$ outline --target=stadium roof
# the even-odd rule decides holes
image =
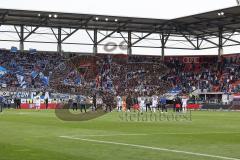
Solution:
[[[4,9],[0,9],[1,20],[0,23],[10,25],[26,25],[31,26],[52,27],[75,28],[92,29],[113,30],[126,31],[156,33],[166,32],[172,34],[185,34],[198,35],[202,36],[208,34],[213,34],[218,33],[220,26],[226,33],[227,31],[238,30],[240,27],[240,8],[238,5],[237,7],[233,7],[209,12],[185,17],[174,19],[167,20],[159,19],[140,18],[128,17],[121,17],[102,15],[78,14],[71,13],[51,12],[34,11],[20,10]],[[55,18],[54,16],[58,16]]]
[[[78,14],[71,13],[51,12],[34,11],[20,10],[0,9],[1,19],[1,24],[14,25],[27,25],[31,26],[52,27],[74,28],[93,29],[113,30],[118,28],[122,31],[137,31],[141,32],[143,31],[148,32],[153,29],[153,27],[166,23],[166,20],[157,19],[137,18],[125,17],[121,17],[102,15]],[[54,17],[56,14],[57,18]]]
[[[237,7],[234,7],[218,10],[213,11],[205,13],[190,16],[174,19],[170,21],[172,21],[177,24],[178,24],[187,30],[194,31],[198,34],[214,33],[218,33],[219,29],[219,28],[223,28],[223,31],[227,32],[228,31],[233,32],[231,31],[240,29],[240,6],[235,6]]]
[[[58,43],[58,51],[62,52],[61,45],[66,44],[65,40],[72,36],[76,32],[80,29],[85,29],[93,43],[89,44],[83,43],[79,45],[94,45],[94,53],[97,53],[97,45],[111,45],[108,43],[103,44],[102,42],[108,38],[113,37],[113,33],[120,33],[122,37],[117,37],[124,39],[128,48],[128,54],[132,53],[131,48],[134,47],[157,48],[162,48],[162,55],[164,55],[164,49],[180,49],[199,50],[204,49],[219,48],[219,55],[221,54],[221,50],[223,47],[240,45],[240,41],[232,39],[232,36],[239,35],[240,27],[240,6],[227,8],[190,16],[173,19],[155,19],[130,17],[112,16],[104,15],[82,14],[54,12],[5,9],[0,9],[0,25],[11,25],[15,27],[15,32],[19,35],[19,40],[12,40],[20,42],[20,50],[23,50],[24,46],[24,42],[47,43]],[[27,38],[36,32],[41,27],[50,27],[53,33],[56,38],[57,42],[27,41]],[[140,41],[145,40],[151,35],[156,33],[160,33],[160,39],[156,39],[162,45],[158,46],[149,46],[137,45]],[[111,31],[110,33],[104,34],[100,33],[105,36],[98,41],[98,31]],[[176,46],[168,45],[169,41],[184,43],[189,43],[186,45],[180,45]],[[142,36],[133,38],[132,37],[133,32],[145,33]],[[61,33],[64,28],[69,29],[74,29],[67,33]],[[28,30],[25,28],[26,26],[35,27],[34,29]],[[121,34],[121,32],[129,32],[127,37]],[[94,30],[94,34],[91,36],[88,30]],[[58,33],[56,34],[53,30],[53,28],[58,28]],[[209,46],[202,45],[204,42],[209,43]],[[20,26],[20,31],[18,30],[16,26]],[[177,39],[180,37],[184,39],[181,40]],[[3,41],[10,41],[8,40],[0,40]],[[69,43],[72,44],[79,44],[77,43]],[[231,42],[230,44],[226,42]]]

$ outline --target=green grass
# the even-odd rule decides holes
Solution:
[[[118,113],[113,113],[107,114],[99,118],[88,121],[74,122],[68,122],[57,119],[53,111],[17,110],[6,110],[0,114],[0,160],[41,160],[45,159],[58,160],[123,160],[127,159],[134,160],[205,160],[219,159],[195,155],[191,155],[183,153],[177,153],[165,151],[161,151],[131,146],[125,146],[114,144],[109,144],[62,138],[59,136],[66,136],[89,139],[140,145],[170,149],[228,157],[231,157],[240,159],[240,112],[216,112],[196,111],[192,113],[192,121],[169,122],[165,121],[161,122],[128,122],[120,120]],[[123,135],[125,134],[146,134],[144,135]],[[95,135],[113,135],[111,136],[93,136]]]

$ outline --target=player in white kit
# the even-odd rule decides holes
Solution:
[[[152,104],[151,108],[152,106],[152,111],[155,112],[156,112],[156,109],[158,105],[158,97],[154,95],[153,97],[152,95]]]
[[[140,104],[140,109],[142,113],[146,108],[145,98],[143,97],[141,97]]]
[[[40,110],[41,101],[40,96],[37,96],[35,100],[35,108],[38,110]]]
[[[182,111],[185,112],[187,111],[187,104],[188,98],[187,97],[183,97],[182,100]]]
[[[122,100],[121,96],[117,96],[117,109],[118,111],[122,111]]]

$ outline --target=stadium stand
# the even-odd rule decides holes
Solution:
[[[191,92],[199,88],[202,93],[205,89],[208,92],[239,92],[240,66],[240,60],[239,58],[227,60],[226,58],[223,58],[223,62],[219,64],[215,63],[206,63],[196,68],[196,66],[193,62],[190,66],[187,66],[183,63],[178,60],[171,59],[167,64],[171,71],[169,73],[165,78],[166,81],[170,81],[173,86],[177,86],[183,89],[184,92],[187,93]]]
[[[29,53],[12,53],[3,49],[0,53],[0,60],[1,74],[0,78],[1,90],[12,91],[28,91],[56,93],[91,96],[97,92],[101,95],[103,99],[106,92],[122,96],[132,95],[135,97],[148,96],[152,96],[156,95],[161,96],[173,89],[177,89],[181,90],[181,95],[189,95],[191,99],[194,92],[203,93],[208,92],[220,92],[224,94],[240,93],[240,57],[234,58],[230,57],[222,57],[222,62],[214,64],[206,62],[211,61],[216,57],[211,58],[207,57],[200,63],[186,63],[184,59],[173,57],[168,57],[165,62],[162,62],[159,57],[149,56],[143,56],[111,55],[104,54],[92,55],[78,55],[69,58],[62,56],[57,53],[38,52],[33,54]],[[225,109],[225,106],[203,105],[203,109],[208,108],[216,109],[221,108]],[[194,96],[194,99],[203,100],[203,98]]]

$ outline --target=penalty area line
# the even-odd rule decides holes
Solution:
[[[150,134],[101,134],[103,135],[100,134],[98,135],[80,135],[80,137],[107,137],[122,136],[147,136]],[[79,136],[77,135],[73,136],[70,137],[72,137]]]
[[[202,153],[192,152],[178,150],[163,148],[154,147],[141,145],[133,144],[123,143],[119,142],[107,141],[97,140],[82,138],[73,137],[69,136],[60,136],[58,137],[68,139],[75,140],[79,140],[89,142],[99,143],[104,144],[110,144],[115,145],[128,146],[138,148],[149,149],[153,150],[169,152],[176,153],[180,153],[189,155],[205,157],[221,159],[228,160],[240,160],[240,159],[236,158],[222,156],[206,154]]]
[[[119,134],[94,134],[90,135],[92,134],[84,135],[71,135],[70,137],[86,138],[87,137],[107,137],[122,136],[145,136],[160,135],[191,135],[198,134],[196,135],[212,134],[239,134],[240,132],[210,132],[208,133],[154,133],[150,134],[144,133],[133,134],[129,133],[130,134],[125,133]]]

